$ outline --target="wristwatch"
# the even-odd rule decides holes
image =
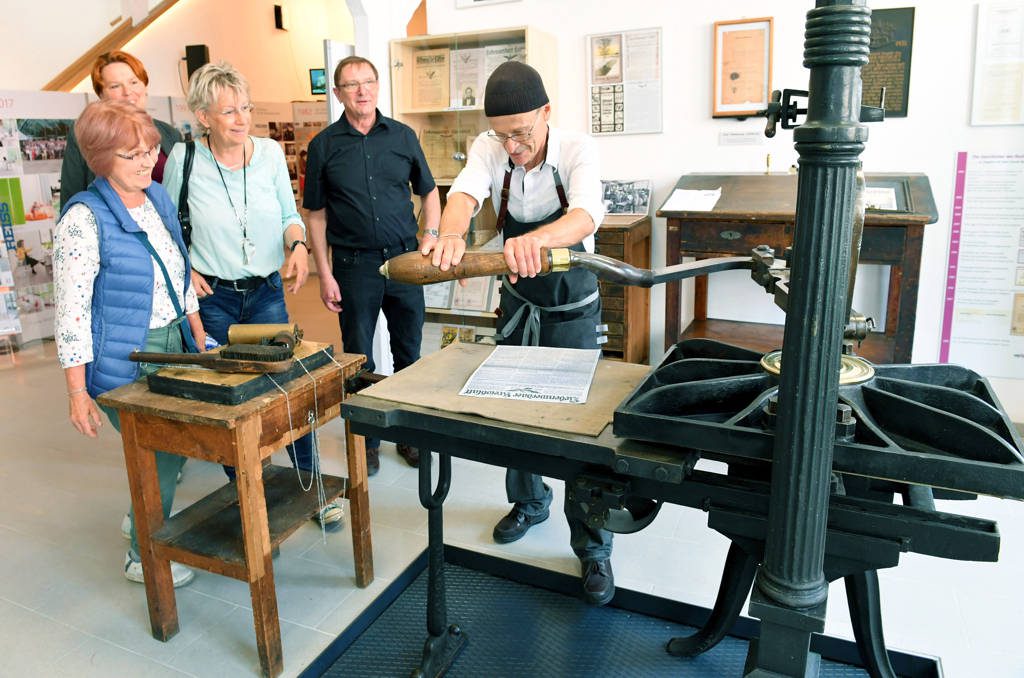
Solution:
[[[290,247],[290,251],[294,252],[295,248],[300,244],[306,248],[308,253],[309,248],[307,242],[302,239],[296,239],[291,243]]]

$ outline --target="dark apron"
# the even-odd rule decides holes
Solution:
[[[503,277],[500,299],[500,316],[496,338],[498,344],[523,345],[536,345],[550,347],[592,349],[599,348],[601,316],[601,308],[596,275],[580,268],[567,271],[529,278],[520,277],[515,285]],[[512,170],[511,166],[505,174],[497,227],[505,239],[524,235],[563,216],[568,208],[568,202],[557,169],[554,170],[555,185],[561,206],[542,220],[531,222],[519,222],[508,213],[508,199]],[[571,250],[585,252],[581,242],[571,246]]]

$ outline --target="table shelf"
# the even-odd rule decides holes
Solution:
[[[210,558],[223,562],[224,567],[213,568],[218,573],[245,580],[245,553],[237,489],[233,483],[228,483],[167,520],[162,528],[152,535],[153,542],[159,549],[175,552],[175,560],[206,568]],[[320,508],[315,487],[304,493],[299,485],[295,469],[268,464],[262,471],[271,545],[275,547],[294,532]],[[347,478],[322,475],[325,494],[328,501],[345,496],[348,484]],[[307,482],[309,474],[303,471],[303,481]]]

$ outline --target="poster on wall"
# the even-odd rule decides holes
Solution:
[[[662,128],[661,29],[655,28],[587,36],[588,89],[590,104],[590,130],[593,135],[658,133]]]
[[[266,102],[253,102],[254,107],[250,132],[253,136],[268,137],[278,142],[284,152],[293,192],[297,198],[299,192],[299,187],[297,163],[295,148],[295,125],[292,104],[288,103]]]
[[[185,98],[181,97],[169,97],[170,118],[166,120],[175,127],[186,141],[198,139],[201,133],[195,117],[189,108]]]
[[[885,91],[885,118],[907,117],[914,19],[914,7],[908,8],[880,9],[872,10],[871,46],[868,64],[861,70],[863,100],[864,105],[880,106],[883,87]]]
[[[0,221],[4,242],[4,264],[0,266],[0,334],[19,333],[18,344],[53,336],[54,305],[52,260],[53,234],[60,211],[60,171],[68,133],[88,100],[84,94],[0,91],[0,201]]]
[[[977,26],[974,61],[974,77],[972,93],[971,125],[1013,125],[1024,124],[1024,2],[1016,0],[982,3],[978,5]]]
[[[305,180],[306,164],[309,143],[327,124],[328,109],[326,100],[317,102],[293,102],[292,107],[294,126],[294,143],[291,149],[294,155],[292,159],[288,158],[286,145],[286,161],[294,160],[295,174],[293,181],[293,188],[295,192],[297,203],[301,205],[301,198]],[[288,164],[290,173],[292,165]]]
[[[956,178],[939,361],[959,364],[991,377],[1024,378],[1024,152],[1024,147],[1016,152],[993,154],[957,153]]]

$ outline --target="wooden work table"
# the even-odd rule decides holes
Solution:
[[[721,196],[713,209],[706,211],[658,211],[657,215],[667,219],[666,266],[678,265],[684,257],[706,258],[749,254],[758,244],[773,247],[779,259],[793,242],[798,176],[791,174],[694,174],[682,175],[675,188],[696,190],[721,189]],[[860,263],[889,265],[890,271],[884,335],[873,333],[866,343],[876,344],[873,351],[864,355],[876,362],[910,363],[912,353],[924,225],[936,222],[938,216],[927,177],[923,174],[867,173],[865,177],[867,185],[893,186],[906,209],[895,211],[870,210],[866,211],[860,256]],[[757,349],[775,349],[781,344],[781,327],[763,346],[741,341],[740,337],[749,338],[736,323],[707,320],[708,276],[694,278],[694,332],[686,335],[724,338]],[[666,284],[665,339],[666,349],[681,339],[680,283]],[[716,322],[729,325],[722,328],[713,327]]]
[[[152,393],[142,379],[99,396],[99,403],[118,409],[153,636],[168,641],[179,629],[170,560],[249,582],[259,657],[264,675],[276,676],[284,669],[271,551],[319,509],[316,491],[302,492],[293,469],[263,464],[272,454],[310,430],[311,413],[320,426],[339,415],[346,379],[354,375],[366,359],[362,355],[340,354],[334,361],[291,381],[274,390],[237,405],[223,405]],[[163,517],[154,451],[158,450],[236,467],[237,481],[230,483],[165,521]],[[342,496],[349,498],[356,584],[365,588],[373,579],[364,438],[352,434],[346,424],[346,443],[349,478],[322,476],[327,499]]]

